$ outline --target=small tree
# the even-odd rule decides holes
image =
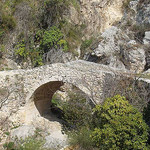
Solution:
[[[77,93],[71,93],[70,92],[69,97],[70,100],[65,102],[62,104],[61,105],[62,109],[64,113],[64,117],[63,118],[66,122],[69,127],[70,128],[79,130],[77,129],[79,129],[83,126],[89,126],[92,120],[92,109],[90,105],[86,103],[86,98],[82,97],[84,96],[79,94],[81,93],[75,94]]]
[[[113,149],[118,150],[122,149],[123,150],[130,149],[137,150],[146,149],[146,143],[148,139],[148,127],[144,121],[141,113],[136,109],[132,107],[124,97],[119,96],[121,95],[117,95],[112,98],[107,98],[102,106],[98,105],[94,108],[94,113],[95,117],[93,118],[97,118],[94,123],[95,127],[95,128],[91,135],[92,140],[98,148],[105,150],[108,150]]]

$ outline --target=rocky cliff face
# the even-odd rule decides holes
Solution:
[[[71,6],[70,13],[71,11],[70,15],[71,21],[75,23],[75,24],[79,24],[84,23],[86,26],[85,33],[84,31],[85,37],[90,37],[92,33],[92,36],[95,36],[99,34],[106,29],[112,26],[113,23],[120,20],[123,16],[122,6],[123,4],[123,0],[113,0],[115,1],[109,0],[80,0],[79,4],[80,6],[80,12],[78,12],[72,7]]]
[[[112,27],[106,30],[99,36],[95,47],[93,48],[91,45],[90,50],[91,52],[86,54],[84,57],[86,60],[91,61],[98,63],[101,63],[115,67],[124,69],[124,68],[137,72],[141,72],[148,69],[149,67],[149,62],[150,56],[149,51],[150,47],[149,36],[150,25],[149,20],[150,15],[149,12],[150,6],[148,1],[144,1],[144,3],[141,1],[136,0],[134,1],[128,1],[128,3],[124,3],[122,7],[124,7],[124,15],[121,20]]]
[[[89,39],[92,37],[96,37],[103,31],[111,26],[115,22],[120,20],[123,15],[122,6],[123,0],[114,0],[116,1],[108,0],[105,1],[101,0],[86,0],[76,1],[76,0],[68,6],[68,8],[64,8],[64,11],[60,11],[62,12],[61,21],[56,21],[52,19],[55,17],[51,9],[55,9],[57,12],[56,8],[48,5],[45,8],[43,2],[40,1],[31,3],[26,1],[22,1],[15,5],[15,10],[12,15],[15,19],[16,23],[16,27],[6,35],[7,39],[4,39],[2,45],[6,52],[4,57],[9,58],[16,61],[15,51],[15,47],[20,40],[25,40],[26,48],[30,48],[29,43],[32,43],[30,38],[34,38],[35,34],[39,28],[49,28],[50,26],[59,24],[59,22],[63,21],[67,21],[69,25],[65,25],[67,29],[61,29],[65,32],[67,38],[71,45],[76,45],[71,48],[70,52],[75,51],[78,56],[80,52],[80,45],[82,44],[82,40]],[[58,50],[57,54],[59,58],[54,61],[53,57],[57,57],[53,50],[49,49],[50,53],[47,55],[46,53],[47,60],[51,58],[50,63],[59,62],[65,62],[70,60],[71,56],[67,54],[63,54]],[[28,65],[23,65],[22,67],[30,66],[28,59]],[[5,64],[6,68],[10,68],[9,64]],[[71,60],[74,60],[74,53]],[[65,60],[60,58],[61,55]],[[21,63],[18,60],[17,63]],[[16,67],[12,68],[13,69]]]
[[[132,1],[114,0],[116,1],[108,0],[81,0],[79,1],[75,1],[68,6],[61,12],[62,14],[61,19],[56,21],[54,25],[60,24],[60,22],[67,22],[61,28],[63,32],[65,37],[71,46],[69,48],[69,52],[65,53],[60,49],[53,48],[51,49],[47,49],[46,53],[42,54],[44,63],[49,63],[66,62],[77,59],[83,59],[115,67],[124,69],[125,68],[134,71],[140,72],[149,69],[150,63],[149,41],[150,39],[149,33],[150,27],[150,6],[149,1],[136,0]],[[4,69],[10,68],[14,69],[17,68],[16,61],[19,65],[20,61],[16,60],[15,51],[15,46],[23,36],[26,44],[26,49],[30,48],[31,39],[34,39],[37,31],[39,30],[39,26],[49,29],[49,27],[53,25],[52,21],[53,21],[52,17],[54,17],[50,9],[52,6],[43,7],[39,7],[40,2],[31,4],[31,3],[24,1],[16,5],[13,15],[16,21],[16,26],[13,31],[6,35],[7,37],[1,45],[6,52],[0,52],[5,54],[1,57],[8,59],[2,59],[1,68]],[[25,68],[31,66],[31,62],[28,58],[20,67]],[[82,45],[88,41],[93,41],[82,50]],[[9,65],[11,64],[7,62],[11,59],[12,60],[14,65]],[[33,47],[37,47],[40,45],[37,44]],[[41,20],[42,16],[45,19]]]

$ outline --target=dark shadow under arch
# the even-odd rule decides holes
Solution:
[[[36,89],[33,95],[34,105],[35,103],[36,109],[37,109],[41,116],[50,121],[56,121],[62,123],[62,117],[63,113],[62,110],[56,107],[53,107],[52,103],[51,101],[55,93],[57,94],[58,91],[65,92],[70,93],[68,92],[73,92],[73,94],[76,94],[79,96],[84,97],[87,103],[91,105],[92,106],[93,104],[90,98],[80,89],[72,84],[68,83],[65,83],[61,81],[52,81],[47,83],[46,83],[42,85]],[[72,99],[75,97],[69,97]],[[75,95],[71,95],[73,96]],[[61,98],[60,99],[61,101]]]
[[[51,100],[55,92],[60,89],[61,86],[65,84],[64,83],[60,81],[51,81],[53,82],[49,82],[45,84],[44,84],[37,89],[34,93],[34,101],[35,105],[41,116],[45,115],[45,114],[49,113],[49,111],[51,104]]]

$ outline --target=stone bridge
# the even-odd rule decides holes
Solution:
[[[0,105],[1,110],[5,111],[5,112],[9,111],[9,107],[12,111],[16,111],[19,108],[23,106],[30,101],[34,100],[36,107],[40,113],[44,113],[50,105],[51,101],[50,101],[53,95],[64,83],[68,83],[74,85],[82,91],[95,103],[100,103],[103,101],[105,94],[109,90],[113,83],[115,78],[119,76],[126,74],[120,70],[114,69],[106,66],[80,60],[78,61],[71,62],[64,64],[60,64],[62,63],[48,65],[28,70],[16,70],[4,71],[0,72],[0,92],[1,97],[4,96],[1,101],[2,101]]]

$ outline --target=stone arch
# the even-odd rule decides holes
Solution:
[[[34,93],[33,96],[34,103],[37,109],[41,115],[41,116],[47,113],[49,110],[51,104],[51,100],[55,92],[60,89],[60,88],[64,83],[61,81],[53,81],[46,83],[37,88]]]
[[[48,82],[43,84],[36,89],[32,95],[33,97],[32,96],[35,105],[37,109],[41,116],[45,116],[44,115],[49,113],[50,112],[51,100],[53,96],[56,91],[61,90],[60,87],[64,85],[65,84],[69,84],[77,88],[80,92],[84,93],[85,98],[90,102],[92,103],[92,102],[89,96],[86,92],[82,86],[82,88],[73,84],[74,83],[59,81],[50,81]]]

